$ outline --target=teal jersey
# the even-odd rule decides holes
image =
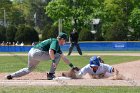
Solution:
[[[39,49],[43,51],[48,51],[52,49],[52,51],[53,49],[55,53],[63,54],[62,53],[62,52],[59,45],[58,40],[54,38],[50,38],[50,39],[45,40],[41,42],[34,46],[32,47],[38,49]]]

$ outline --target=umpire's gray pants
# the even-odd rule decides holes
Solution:
[[[30,73],[35,67],[36,69],[36,67],[40,61],[46,60],[50,60],[49,52],[46,52],[38,49],[32,48],[31,49],[28,54],[28,64],[27,68],[24,68],[16,72],[11,74],[12,77],[20,77]],[[55,60],[56,64],[58,64],[60,60],[60,54],[56,53],[55,56]],[[55,69],[51,63],[51,66],[49,74],[50,73],[55,73],[56,67]]]

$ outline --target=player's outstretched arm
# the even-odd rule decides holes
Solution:
[[[63,61],[67,64],[70,64],[71,63],[66,57],[64,54],[61,54],[61,57]]]
[[[64,54],[61,54],[61,56],[62,60],[72,68],[74,68],[74,65],[68,60]]]

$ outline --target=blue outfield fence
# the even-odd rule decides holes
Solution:
[[[32,47],[33,46],[0,46],[0,52],[25,52],[29,51]]]
[[[84,51],[140,51],[140,42],[80,42],[79,44],[83,52]],[[28,52],[32,47],[33,46],[0,46],[0,52]],[[61,49],[64,51],[68,51],[69,49],[70,43],[67,43],[63,46],[61,46]],[[74,47],[74,51],[76,50]]]
[[[140,42],[80,42],[79,44],[83,52],[84,51],[140,51]],[[62,46],[62,50],[64,51],[68,51],[69,47],[69,43],[65,44],[67,45]],[[75,48],[74,50],[76,50]]]

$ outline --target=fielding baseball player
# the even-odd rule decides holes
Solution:
[[[24,68],[18,71],[7,76],[6,77],[7,79],[11,79],[16,77],[20,77],[30,73],[38,64],[40,61],[47,60],[52,60],[52,63],[49,73],[47,73],[47,78],[48,80],[52,80],[55,76],[54,76],[56,68],[60,60],[60,58],[62,58],[64,62],[68,64],[71,68],[74,68],[73,64],[64,56],[60,48],[60,45],[64,45],[66,41],[67,37],[68,36],[64,33],[60,33],[57,38],[58,39],[52,38],[48,39],[43,41],[32,47],[28,54],[28,64],[27,68]]]
[[[89,64],[84,67],[80,70],[79,71],[77,74],[77,77],[81,78],[82,76],[88,73],[90,76],[91,74],[93,78],[99,78],[108,77],[112,75],[113,73],[114,71],[115,73],[115,69],[111,66],[107,64],[105,64],[99,60],[102,58],[95,56],[94,56],[90,58],[90,60]]]

